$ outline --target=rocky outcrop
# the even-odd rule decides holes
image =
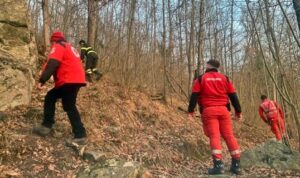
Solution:
[[[85,170],[80,170],[76,177],[79,178],[84,178],[88,177],[101,178],[105,177],[110,178],[151,178],[152,176],[151,174],[138,163],[133,161],[125,162],[127,161],[120,161],[113,159],[109,159],[104,162],[95,164],[84,169]]]
[[[0,5],[0,111],[3,110],[21,105],[25,105],[29,104],[31,97],[31,93],[34,83],[34,77],[33,77],[37,60],[37,52],[34,38],[30,30],[30,24],[27,12],[27,8],[25,0],[1,0]]]
[[[101,178],[105,177],[110,178],[151,178],[152,176],[149,171],[142,166],[140,162],[132,161],[128,161],[112,159],[107,159],[106,154],[99,150],[88,148],[87,149],[88,145],[80,145],[70,142],[66,142],[66,146],[73,148],[76,153],[84,159],[93,163],[95,163],[81,169],[77,173],[77,178],[87,178],[85,177]]]
[[[255,167],[272,168],[278,170],[287,170],[300,171],[300,154],[299,152],[295,152],[289,149],[285,144],[279,143],[275,141],[270,140],[265,143],[250,150],[246,150],[243,154],[241,158],[242,165],[244,168]]]

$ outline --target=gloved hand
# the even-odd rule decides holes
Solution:
[[[189,114],[188,112],[188,119],[194,119],[195,117],[195,113],[194,112],[190,112]]]
[[[242,120],[243,118],[241,113],[235,113],[235,115],[234,119],[238,121]]]

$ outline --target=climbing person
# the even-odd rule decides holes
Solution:
[[[81,48],[80,53],[80,57],[82,61],[86,60],[85,67],[86,77],[89,82],[92,82],[92,74],[95,74],[96,78],[96,80],[99,80],[102,76],[102,74],[99,69],[97,69],[98,56],[96,52],[93,49],[93,48],[88,45],[84,40],[80,40],[79,43]]]
[[[33,128],[33,132],[41,136],[46,136],[50,133],[55,122],[54,118],[55,112],[55,105],[57,100],[61,97],[62,105],[64,110],[67,114],[71,124],[74,137],[71,141],[79,144],[87,144],[87,138],[86,131],[82,122],[78,111],[76,105],[76,101],[77,95],[81,87],[86,86],[85,79],[85,73],[81,62],[79,53],[77,51],[71,44],[66,41],[61,31],[57,31],[52,34],[50,39],[51,43],[51,49],[46,63],[43,67],[41,76],[37,85],[37,90],[42,90],[47,80],[53,75],[54,77],[55,85],[52,89],[48,91],[45,97],[44,104],[44,113],[43,120],[41,124]]]
[[[262,120],[269,125],[270,125],[271,129],[271,130],[275,135],[277,140],[280,142],[282,141],[282,138],[285,132],[284,116],[283,112],[281,108],[276,102],[269,99],[268,98],[266,95],[261,95],[261,103],[259,107],[259,114]]]
[[[226,143],[231,155],[232,159],[230,171],[235,174],[241,174],[240,156],[241,152],[237,141],[233,133],[231,117],[228,106],[228,100],[230,100],[235,110],[235,119],[239,121],[242,119],[241,108],[237,95],[232,83],[228,77],[218,72],[220,65],[219,60],[209,60],[206,64],[206,70],[204,74],[199,76],[194,82],[188,108],[188,116],[190,119],[194,118],[194,110],[198,102],[200,109],[201,117],[203,125],[203,129],[206,136],[209,137],[211,150],[213,161],[213,167],[208,170],[208,174],[220,174],[224,173],[224,165],[222,161],[222,157],[221,136],[222,136]]]

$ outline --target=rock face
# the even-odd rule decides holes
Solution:
[[[13,108],[20,105],[25,105],[29,104],[31,97],[31,92],[34,84],[34,80],[33,76],[36,68],[37,56],[35,41],[31,32],[30,33],[29,18],[27,12],[27,6],[24,0],[1,0],[0,3],[0,112],[8,108]]]
[[[134,161],[128,162],[122,160],[108,159],[106,157],[105,153],[95,150],[87,149],[87,145],[82,146],[72,143],[68,143],[68,141],[66,146],[73,148],[77,153],[80,156],[84,159],[92,162],[95,163],[85,168],[78,171],[77,178],[84,178],[89,177],[100,178],[104,177],[115,178],[150,178],[151,174],[144,168],[142,166],[140,163]]]
[[[107,177],[112,178],[148,178],[152,177],[150,173],[142,167],[139,163],[135,162],[132,162],[118,161],[114,159],[109,159],[111,160],[106,160],[105,162],[96,164],[91,166],[92,167],[88,167],[84,170],[79,171],[79,172],[76,177],[79,178],[84,178],[88,177],[99,178]]]
[[[241,163],[244,168],[253,167],[258,167],[273,168],[279,170],[289,170],[300,171],[300,153],[298,152],[291,151],[286,145],[271,140],[253,149],[245,151],[242,156],[241,159]]]

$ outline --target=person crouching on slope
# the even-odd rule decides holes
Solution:
[[[86,131],[82,122],[78,111],[76,105],[76,101],[77,95],[81,87],[86,85],[85,80],[85,73],[80,59],[80,55],[73,46],[65,40],[63,34],[59,31],[55,31],[51,36],[51,44],[52,44],[48,59],[42,70],[37,89],[42,90],[45,83],[52,75],[54,76],[55,86],[46,94],[44,102],[44,116],[42,124],[38,126],[33,128],[33,132],[41,136],[47,136],[51,131],[52,127],[55,122],[54,118],[55,112],[55,106],[57,99],[61,98],[64,111],[67,113],[69,119],[71,124],[74,137],[72,141],[78,144],[86,144],[87,140],[86,135]]]
[[[269,99],[268,99],[266,95],[261,95],[261,103],[259,107],[259,114],[262,120],[266,123],[271,126],[271,130],[275,135],[277,140],[280,142],[282,141],[282,136],[285,132],[284,116],[281,108],[276,102]]]
[[[222,157],[221,136],[223,137],[226,143],[232,157],[232,161],[230,171],[235,174],[241,174],[240,157],[241,152],[237,141],[233,133],[231,118],[230,113],[227,107],[229,98],[235,110],[235,116],[236,120],[242,120],[241,111],[241,107],[235,90],[231,82],[228,77],[218,72],[218,69],[220,65],[219,61],[215,60],[209,60],[206,64],[206,70],[204,74],[199,76],[194,82],[191,96],[188,109],[189,114],[189,118],[194,118],[194,109],[198,103],[200,107],[200,111],[203,124],[203,129],[206,136],[209,137],[214,167],[208,170],[208,174],[220,174],[224,173],[224,165],[222,161]]]
[[[80,57],[83,62],[85,57],[86,61],[86,63],[85,67],[86,73],[86,77],[89,82],[92,82],[92,74],[95,74],[96,76],[96,80],[98,80],[102,77],[102,73],[97,69],[98,57],[97,53],[93,50],[93,48],[88,45],[84,40],[80,40],[79,43],[81,47],[80,53]]]

